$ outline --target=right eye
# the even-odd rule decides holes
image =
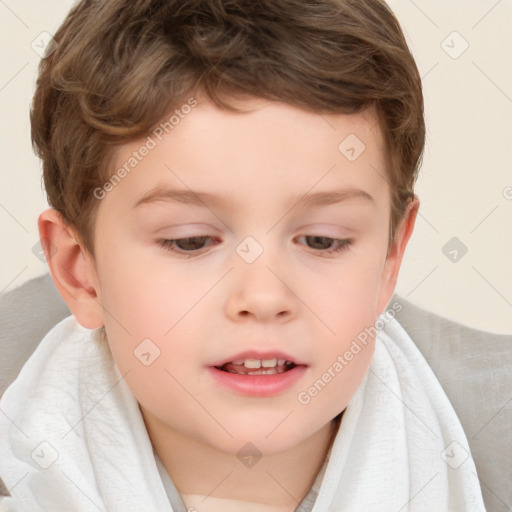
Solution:
[[[193,236],[195,237],[190,237],[178,239],[162,239],[157,241],[159,245],[169,252],[172,252],[185,257],[193,257],[195,252],[199,251],[205,247],[205,243],[207,240],[212,238],[208,236]]]

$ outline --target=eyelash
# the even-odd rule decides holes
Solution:
[[[177,239],[161,239],[156,242],[165,250],[176,254],[179,256],[186,258],[190,258],[200,254],[201,249],[190,251],[177,250],[174,245],[175,242],[187,240],[207,238],[212,239],[208,236],[192,236],[194,237],[189,237]],[[309,235],[301,235],[305,237],[321,238],[333,241],[338,246],[334,249],[328,249],[324,250],[316,249],[311,249],[314,251],[323,255],[328,255],[340,253],[347,251],[353,243],[352,239],[337,239],[329,237]]]

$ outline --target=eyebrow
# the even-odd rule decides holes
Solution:
[[[157,186],[146,193],[135,202],[134,208],[144,205],[162,201],[169,202],[175,202],[183,204],[207,208],[209,204],[215,207],[227,203],[226,198],[209,193],[182,189],[173,189],[161,186]],[[310,193],[290,199],[289,208],[297,208],[302,209],[322,207],[352,199],[362,199],[374,205],[376,204],[374,198],[367,192],[361,189],[355,188],[345,188],[347,189]]]

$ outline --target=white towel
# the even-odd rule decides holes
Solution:
[[[0,400],[0,475],[12,495],[0,501],[1,512],[131,512],[172,512],[158,471],[151,445],[138,404],[113,362],[108,346],[70,316],[63,320],[48,333]],[[391,319],[379,333],[369,371],[347,407],[335,440],[313,512],[404,512],[485,511],[475,467],[461,424],[439,383],[418,349],[396,319]]]

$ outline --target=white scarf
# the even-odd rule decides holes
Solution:
[[[44,338],[0,401],[0,475],[12,495],[0,501],[0,512],[172,512],[154,457],[151,443],[137,402],[117,370],[107,345],[100,342],[93,331],[82,328],[71,315],[60,322]],[[396,319],[391,319],[379,333],[369,371],[347,407],[334,443],[313,512],[485,512],[475,467],[462,426],[434,374],[417,348]]]

